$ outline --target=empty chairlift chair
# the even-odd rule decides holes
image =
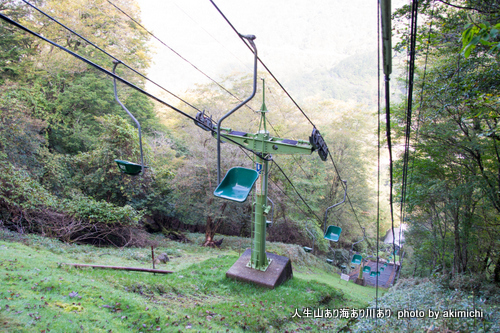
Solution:
[[[257,72],[257,52],[253,40],[255,36],[241,36],[247,39],[254,49],[253,91],[250,96],[240,103],[230,111],[221,117],[217,123],[217,180],[218,186],[214,192],[214,196],[241,203],[246,200],[252,188],[259,176],[259,174],[256,170],[240,167],[235,167],[230,169],[222,181],[221,180],[221,132],[222,122],[253,98],[256,92]],[[201,117],[198,121],[205,118],[206,117]]]
[[[371,267],[369,266],[364,266],[363,271],[365,273],[371,273]]]
[[[313,239],[312,248],[310,247],[304,246],[303,248],[305,252],[313,252],[314,250],[315,238],[316,238],[314,234],[307,228],[307,226],[305,227],[307,231],[311,236]]]
[[[362,256],[358,254],[354,254],[351,261],[351,264],[356,265],[360,265],[362,261]],[[359,241],[356,242],[352,244],[351,249],[351,253],[353,253],[353,249],[354,245],[359,243],[365,239],[365,228],[361,228],[363,229],[363,238]]]
[[[345,188],[344,197],[343,201],[333,205],[327,208],[325,214],[324,224],[325,228],[324,233],[324,238],[330,241],[337,242],[339,241],[340,235],[342,231],[342,228],[338,226],[332,225],[327,227],[327,218],[328,210],[341,204],[345,202],[347,189],[347,181],[343,181],[345,184]]]
[[[256,170],[240,167],[232,167],[227,173],[214,192],[214,196],[241,203],[246,200],[252,188],[259,176],[259,174]]]
[[[360,265],[362,261],[362,256],[358,254],[354,254],[352,259],[351,262],[354,265]]]
[[[139,137],[140,148],[141,162],[140,164],[122,160],[118,159],[113,160],[117,163],[120,170],[124,173],[130,175],[136,175],[142,172],[146,168],[147,168],[144,164],[142,145],[141,127],[138,121],[130,112],[118,98],[117,89],[116,78],[113,79],[114,87],[114,93],[115,99],[118,103],[127,113],[133,120],[136,124],[138,129]],[[116,67],[121,62],[117,61],[113,61],[114,65],[113,70],[113,74],[115,74]]]

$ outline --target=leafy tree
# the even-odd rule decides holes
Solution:
[[[500,206],[500,161],[498,153],[499,138],[498,133],[498,78],[499,69],[498,54],[485,52],[488,45],[478,46],[479,52],[472,52],[472,47],[467,48],[465,56],[460,52],[473,31],[462,32],[469,20],[494,22],[498,20],[498,11],[492,11],[494,4],[484,1],[467,1],[459,3],[448,3],[437,1],[426,1],[418,8],[426,23],[417,36],[417,51],[421,56],[417,66],[416,87],[420,87],[421,101],[414,109],[418,112],[414,127],[415,139],[408,171],[410,177],[407,192],[407,217],[412,226],[411,235],[417,237],[411,242],[415,248],[415,259],[419,258],[420,264],[454,276],[471,271],[492,278],[493,263],[500,264],[500,254],[495,249],[498,245],[498,214]],[[404,131],[406,103],[402,103],[395,110],[394,126],[401,135]],[[402,8],[395,16],[403,17],[409,8]],[[424,71],[424,56],[428,59],[427,67]],[[427,237],[432,243],[421,243]],[[400,25],[395,31],[404,31]],[[403,41],[408,36],[403,33]]]

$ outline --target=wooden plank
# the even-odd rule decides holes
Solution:
[[[66,265],[78,267],[87,267],[98,268],[107,269],[122,270],[133,271],[146,272],[153,273],[168,274],[175,273],[172,271],[153,269],[144,268],[130,267],[110,266],[100,265],[78,264],[74,263],[63,263],[63,265]]]

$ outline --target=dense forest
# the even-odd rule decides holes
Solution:
[[[424,276],[437,273],[445,277],[456,278],[463,274],[476,276],[476,283],[487,280],[500,282],[499,222],[500,184],[500,164],[498,127],[499,113],[499,56],[498,52],[499,6],[497,1],[479,1],[475,0],[450,3],[443,1],[423,1],[419,7],[419,28],[417,38],[417,57],[413,101],[412,139],[408,164],[408,179],[403,210],[404,219],[411,227],[406,239],[412,250],[412,257],[406,266],[407,274]],[[395,33],[402,38],[396,49],[401,51],[407,45],[409,28],[405,25],[409,9],[408,5],[394,13]],[[404,133],[407,120],[407,106],[405,102],[394,108],[393,126],[401,137]],[[398,161],[398,171],[404,163],[402,159]],[[402,172],[398,172],[398,182],[402,181]]]
[[[219,200],[211,196],[216,184],[216,141],[189,120],[125,85],[118,84],[119,97],[142,125],[147,172],[134,177],[120,173],[113,159],[139,161],[139,142],[135,125],[114,99],[112,79],[76,58],[1,20],[0,32],[0,226],[22,233],[36,233],[57,238],[65,242],[84,242],[98,245],[145,246],[147,241],[146,232],[162,232],[173,237],[183,230],[206,232],[206,245],[212,245],[216,233],[249,237],[251,233],[251,203],[238,204]],[[500,206],[499,99],[499,7],[496,1],[474,0],[452,2],[429,0],[420,2],[411,145],[408,168],[408,183],[405,193],[401,193],[404,157],[399,155],[395,165],[396,203],[405,202],[400,208],[401,221],[409,225],[403,275],[426,276],[438,273],[453,278],[467,274],[482,280],[500,282],[499,219]],[[372,244],[376,243],[376,221],[379,213],[381,237],[391,224],[386,192],[377,213],[377,120],[374,99],[364,97],[376,78],[368,76],[364,81],[352,80],[353,75],[363,77],[367,66],[376,66],[376,59],[364,54],[343,61],[326,73],[313,73],[300,81],[316,81],[319,93],[312,93],[314,84],[304,84],[303,107],[320,128],[336,166],[323,162],[315,155],[304,157],[279,157],[271,170],[269,195],[275,203],[274,227],[269,230],[268,240],[307,245],[312,241],[303,227],[308,226],[316,235],[318,250],[326,254],[330,247],[349,249],[353,242],[361,239],[363,226]],[[147,32],[103,0],[83,1],[38,0],[31,2],[139,72],[147,73],[152,57]],[[111,58],[21,1],[11,0],[0,3],[0,12],[41,35],[109,70],[113,67]],[[247,96],[251,86],[251,76],[237,72],[218,83],[195,86],[182,97],[217,120],[238,102],[221,85],[239,98]],[[258,75],[266,78],[266,101],[270,132],[275,136],[307,140],[312,128],[266,72]],[[330,218],[344,230],[342,240],[334,245],[322,239],[324,209],[342,199],[343,192],[337,172],[346,180],[353,209],[346,205],[332,213]],[[257,110],[262,102],[260,89],[257,97],[225,125],[242,131],[255,132],[258,125]],[[399,41],[394,50],[404,57],[410,36],[407,22],[411,7],[405,5],[394,13],[394,35]],[[392,106],[392,125],[394,138],[402,143],[407,122],[407,97]],[[253,167],[251,159],[239,148],[223,145],[223,171],[235,166]],[[139,87],[146,86],[143,78],[119,65],[118,74]],[[139,8],[134,0],[115,0],[121,8],[138,18]],[[178,107],[194,116],[196,110],[179,101]],[[347,86],[329,78],[351,77]],[[357,250],[370,255],[373,250],[361,243]],[[398,83],[398,91],[406,91],[406,82],[403,76]],[[359,94],[351,98],[345,95],[357,88]],[[307,199],[307,206],[297,197],[297,192]]]
[[[139,120],[144,131],[145,161],[149,168],[142,176],[132,177],[120,173],[113,159],[139,160],[139,142],[134,124],[114,100],[112,79],[70,55],[2,21],[2,128],[1,135],[2,185],[1,200],[2,226],[21,232],[33,232],[56,237],[67,242],[89,242],[95,244],[144,245],[143,231],[173,233],[177,230],[207,231],[207,238],[217,233],[250,236],[251,204],[225,203],[211,197],[216,183],[215,140],[187,119],[124,85],[118,85],[119,98]],[[374,118],[365,116],[375,111],[365,107],[332,100],[310,100],[309,113],[322,122],[322,131],[330,144],[330,150],[340,172],[349,182],[350,197],[359,216],[357,221],[347,208],[335,212],[335,217],[346,230],[343,245],[361,236],[360,223],[374,231],[375,201],[368,184],[373,171],[370,164],[374,153]],[[310,157],[284,157],[277,162],[294,184],[288,183],[276,167],[271,170],[270,196],[275,203],[274,227],[269,232],[269,239],[307,245],[311,241],[303,226],[306,222],[321,240],[323,209],[342,198],[343,191],[332,166],[321,162],[316,154]],[[89,1],[83,7],[58,1],[38,1],[37,6],[136,70],[147,71],[150,58],[147,33],[104,1]],[[22,2],[13,1],[2,4],[2,13],[104,68],[111,69],[112,59]],[[272,111],[268,118],[273,135],[307,140],[312,128],[304,124],[302,116],[284,96],[272,80],[268,79],[266,105]],[[193,87],[184,97],[194,106],[217,118],[232,108],[237,101],[217,84]],[[256,131],[256,114],[249,109],[258,109],[262,99],[256,98],[236,119],[231,119],[227,125],[250,132]],[[251,78],[245,73],[228,76],[220,84],[242,99],[251,89]],[[223,171],[238,165],[252,166],[252,161],[241,150],[225,145],[223,151]],[[118,66],[118,74],[140,87],[144,87],[144,79]],[[118,5],[131,13],[138,13],[137,4],[122,0]],[[307,206],[299,200],[296,190],[307,198]],[[328,251],[328,244],[323,240],[319,245],[322,251]],[[186,110],[194,116],[196,110]],[[179,108],[187,108],[180,101]]]

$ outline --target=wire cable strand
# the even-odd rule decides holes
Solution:
[[[294,104],[301,112],[304,116],[315,129],[316,126],[302,109],[285,88],[276,77],[265,64],[260,57],[256,56],[258,60],[261,64],[271,76],[281,88]],[[216,9],[232,29],[249,49],[253,52],[252,48],[229,20],[220,9],[214,2],[215,1],[211,0],[210,1]],[[349,196],[347,196],[349,202],[360,227],[361,228],[361,224],[353,207]],[[338,171],[332,157],[329,152],[330,157],[337,172],[339,179],[341,179]],[[374,249],[373,248],[369,242],[370,248]]]
[[[241,99],[235,95],[215,80],[198,68],[198,67],[188,60],[175,50],[160,39],[141,24],[130,15],[123,10],[119,7],[109,0],[106,1],[109,3],[119,11],[129,18],[132,21],[139,26],[151,36],[178,56],[207,78],[214,83],[220,88],[236,99],[241,102]]]
[[[282,89],[294,104],[311,124],[312,126],[316,128],[314,124],[311,120],[298,104],[292,97],[276,77],[264,63],[261,58],[257,56],[258,60],[261,64],[277,83]],[[252,53],[253,51],[251,47],[233,25],[219,8],[214,2],[213,0],[209,0],[224,19],[230,26],[238,36],[250,50]]]
[[[117,75],[104,68],[68,49],[47,38],[42,36],[19,23],[0,13],[0,18],[8,23],[13,25],[22,30],[66,52],[98,70],[128,86],[156,101],[170,108],[180,114],[192,120],[196,123],[201,124],[197,119],[168,103],[150,93]],[[255,155],[265,159],[261,153],[256,152],[237,142],[226,136],[220,135],[225,139],[234,143],[244,149],[251,152]],[[212,134],[217,132],[215,130],[211,130]]]
[[[150,79],[130,66],[109,53],[100,47],[78,33],[62,23],[53,17],[34,5],[25,0],[21,0],[25,3],[42,14],[62,27],[80,38],[97,49],[113,59],[120,62],[120,63],[133,72],[138,75],[150,82],[164,91],[191,107],[201,112],[199,109],[183,99],[168,90]]]
[[[307,207],[312,215],[320,222],[320,226],[322,222],[322,221],[314,212],[302,196],[298,191],[293,183],[276,161],[274,161],[274,163],[278,168],[284,176],[285,178],[290,184],[294,190],[301,200]]]

